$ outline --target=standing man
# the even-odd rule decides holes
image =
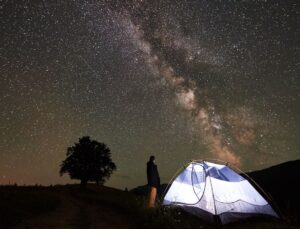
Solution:
[[[157,190],[160,186],[160,179],[159,174],[157,169],[157,165],[155,163],[155,158],[154,156],[150,156],[149,160],[147,163],[147,175],[148,185],[150,188],[148,200],[148,207],[151,208],[155,207],[155,202],[157,194]]]

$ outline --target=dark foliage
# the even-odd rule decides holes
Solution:
[[[81,180],[81,184],[84,186],[90,181],[96,182],[98,184],[103,184],[109,178],[112,173],[116,168],[116,165],[112,162],[110,150],[104,143],[100,143],[94,140],[91,140],[89,136],[85,136],[79,139],[79,143],[75,143],[75,146],[69,147],[66,154],[67,158],[63,161],[61,165],[60,174],[68,173],[71,179],[77,179]]]

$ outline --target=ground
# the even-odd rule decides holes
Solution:
[[[85,189],[81,189],[79,185],[67,185],[63,186],[44,187],[34,186],[29,187],[7,186],[0,186],[0,228],[34,229],[53,228],[114,228],[173,228],[220,228],[220,226],[209,224],[176,208],[172,210],[159,207],[151,210],[145,208],[146,205],[144,197],[139,197],[130,192],[124,191],[102,186],[90,185]],[[226,228],[298,228],[289,224],[272,220],[249,220],[222,227]]]
[[[7,206],[2,206],[3,202],[0,204],[2,211],[8,210],[3,215],[8,215],[5,222],[0,221],[2,226],[7,227],[11,227],[19,229],[24,228],[80,228],[138,228],[137,223],[129,213],[126,208],[118,208],[113,201],[111,203],[101,200],[101,197],[108,196],[109,191],[114,195],[124,194],[124,192],[109,188],[97,187],[89,186],[86,190],[82,190],[79,186],[59,186],[50,188],[36,187],[11,187],[2,188],[1,192],[7,195],[9,193],[15,196],[14,200],[21,199],[12,203],[9,201],[10,197],[6,198]],[[44,198],[45,202],[36,203],[35,205],[41,205],[40,209],[35,209],[29,206],[27,210],[25,205],[29,205],[32,199]],[[29,203],[24,203],[27,198]],[[12,207],[11,204],[16,205]],[[19,206],[21,209],[17,210]]]
[[[98,203],[94,201],[89,201],[80,196],[75,195],[74,190],[67,189],[63,188],[58,188],[57,193],[61,201],[60,205],[55,210],[47,214],[43,214],[37,217],[26,219],[20,222],[15,228],[19,229],[26,228],[38,229],[41,228],[63,228],[65,229],[78,228],[137,228],[137,224],[132,221],[126,212],[114,207],[104,203]]]

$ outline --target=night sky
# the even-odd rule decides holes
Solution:
[[[80,1],[43,1],[5,0],[0,2],[0,144],[0,184],[16,183],[21,184],[51,184],[71,182],[67,176],[59,177],[59,165],[65,157],[67,147],[72,145],[85,135],[108,145],[112,152],[112,157],[118,168],[107,185],[122,188],[146,184],[145,165],[151,153],[155,155],[162,182],[166,183],[180,167],[193,159],[214,158],[229,162],[245,171],[260,169],[289,160],[299,159],[300,137],[299,20],[299,1],[240,0],[232,1],[196,0],[192,1],[184,0]]]

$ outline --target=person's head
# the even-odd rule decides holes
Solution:
[[[151,155],[149,159],[150,162],[154,162],[155,160],[155,156]]]

